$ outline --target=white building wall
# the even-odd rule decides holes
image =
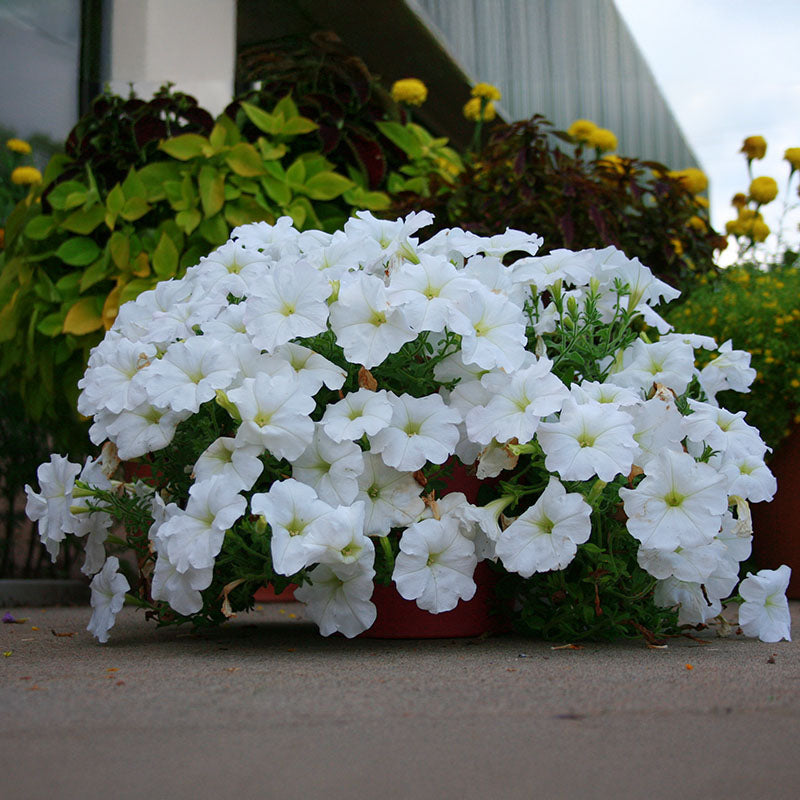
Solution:
[[[617,134],[620,154],[660,161],[675,169],[695,165],[697,161],[642,55],[612,0],[406,0],[407,5],[433,30],[470,77],[497,85],[503,93],[502,112],[507,120],[525,119],[536,113],[542,114],[562,130],[577,118],[588,118]]]
[[[232,101],[236,53],[236,0],[110,0],[107,24],[110,34],[109,73],[105,78],[114,92],[126,95],[132,83],[137,95],[148,98],[166,82],[175,83],[175,89],[193,95],[201,105],[216,116]]]

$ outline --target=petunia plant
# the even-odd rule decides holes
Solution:
[[[217,623],[252,606],[254,590],[270,582],[279,591],[291,582],[322,633],[352,637],[369,630],[380,612],[372,600],[374,583],[393,584],[401,596],[432,614],[446,613],[475,596],[477,562],[489,561],[497,575],[498,612],[505,608],[521,631],[556,640],[641,635],[649,640],[718,618],[727,602],[743,602],[743,629],[770,641],[789,637],[788,609],[779,597],[787,568],[748,577],[736,596],[740,563],[749,557],[752,532],[747,502],[769,499],[776,490],[758,431],[716,403],[716,391],[746,387],[754,377],[747,354],[724,353],[711,338],[673,332],[654,307],[678,293],[616,248],[536,255],[542,239],[514,229],[489,237],[449,228],[421,243],[417,232],[432,220],[426,211],[387,222],[362,210],[333,233],[296,229],[289,218],[237,226],[227,241],[176,279],[164,281],[124,305],[81,378],[78,411],[92,420],[90,439],[102,452],[81,466],[56,455],[39,469],[40,490],[28,487],[28,512],[52,555],[67,535],[84,538],[94,600],[90,631],[105,641],[124,596],[161,622]],[[476,501],[470,503],[456,477],[465,469],[482,483]],[[695,368],[696,349],[719,353],[713,368]]]

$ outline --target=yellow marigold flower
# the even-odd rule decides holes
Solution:
[[[480,82],[475,85],[471,91],[471,97],[484,98],[490,101],[500,101],[502,96],[500,90],[496,87],[488,83]]]
[[[707,198],[701,195],[695,195],[694,200],[695,204],[703,208],[709,208],[709,202]]]
[[[744,153],[749,161],[756,159],[763,159],[765,155],[767,147],[766,140],[761,136],[752,136],[745,138],[740,152]]]
[[[587,140],[588,136],[592,131],[596,130],[598,126],[589,120],[583,119],[574,120],[567,130],[567,134],[573,139],[579,142],[583,142]]]
[[[14,169],[10,175],[12,183],[19,185],[29,185],[38,183],[42,181],[42,175],[40,171],[34,167],[28,166],[21,166]]]
[[[680,181],[689,192],[696,195],[705,190],[708,186],[708,181],[707,177],[703,171],[697,168],[691,167],[685,169],[676,171],[671,171],[667,173],[669,177]]]
[[[682,243],[678,238],[671,238],[670,242],[676,255],[680,256],[683,254],[684,250]]]
[[[784,159],[790,163],[792,172],[800,168],[800,147],[793,147],[785,150]]]
[[[493,103],[480,97],[473,97],[463,106],[463,113],[466,118],[473,121],[490,121],[496,117],[496,111]]]
[[[32,150],[30,144],[23,140],[16,138],[11,138],[6,141],[6,147],[13,152],[24,155],[30,154]]]
[[[752,224],[750,235],[755,242],[764,242],[770,233],[770,228],[763,220],[757,219]]]
[[[626,165],[624,159],[617,155],[605,155],[598,160],[598,165],[603,166],[616,173],[623,174],[626,172]]]
[[[741,222],[751,222],[758,219],[762,219],[762,215],[754,209],[744,208],[740,208],[738,217]]]
[[[585,140],[587,144],[594,147],[602,152],[609,152],[617,149],[618,143],[617,138],[613,132],[607,129],[601,128],[596,128],[587,135]]]
[[[727,221],[725,225],[726,234],[738,237],[744,235],[744,226],[741,219]]]
[[[778,193],[778,186],[776,181],[770,177],[765,176],[756,178],[750,183],[749,196],[759,204],[766,204],[774,200]]]
[[[747,203],[747,197],[744,193],[738,192],[733,197],[731,201],[732,205],[737,209],[741,209],[745,207]]]
[[[687,226],[699,232],[705,232],[707,229],[707,225],[704,219],[697,215],[694,215],[687,220]]]
[[[426,86],[421,80],[414,78],[406,78],[395,81],[391,88],[391,97],[395,102],[415,106],[419,106],[423,104],[427,98],[428,91]]]

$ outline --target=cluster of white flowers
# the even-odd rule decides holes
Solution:
[[[752,533],[746,501],[770,500],[777,487],[764,461],[766,448],[755,428],[717,405],[715,393],[727,388],[745,391],[754,377],[748,355],[703,337],[673,333],[652,307],[678,293],[618,250],[558,251],[538,258],[539,237],[518,231],[483,238],[458,229],[444,230],[422,244],[414,234],[431,219],[426,212],[387,222],[360,211],[334,234],[295,230],[288,219],[237,227],[230,241],[188,270],[184,278],[161,283],[123,306],[112,329],[93,351],[80,386],[79,412],[93,420],[90,439],[124,461],[144,457],[170,445],[177,428],[208,403],[218,403],[230,416],[230,429],[207,444],[196,463],[184,465],[194,478],[187,497],[166,499],[153,492],[150,539],[156,557],[150,594],[184,616],[200,611],[228,530],[242,520],[262,518],[271,534],[272,568],[282,576],[307,570],[308,580],[295,592],[324,634],[356,635],[372,626],[375,544],[394,531],[401,534],[392,577],[400,594],[432,613],[446,612],[476,593],[473,571],[479,559],[492,558],[525,577],[566,567],[592,532],[591,491],[623,476],[629,485],[619,490],[630,535],[640,542],[638,564],[657,580],[656,603],[680,608],[680,621],[697,625],[717,615],[737,584],[739,564],[749,556]],[[53,558],[66,533],[88,537],[84,572],[94,576],[92,631],[104,641],[129,585],[103,547],[112,520],[104,510],[85,506],[92,487],[107,489],[116,463],[89,460],[83,469],[55,455],[39,471],[41,494],[28,487],[28,510]],[[548,351],[547,336],[576,320],[590,306],[604,322],[640,317],[661,334],[657,341],[637,337],[606,360],[602,381],[588,379],[596,370],[579,370],[568,385],[556,373],[557,354]],[[481,508],[456,491],[432,500],[418,471],[458,458],[484,478],[495,477],[537,448],[543,460],[535,501],[512,520],[501,515],[515,499],[507,495]],[[746,578],[741,587],[743,628],[770,641],[790,636],[785,591],[788,567]],[[437,391],[395,392],[375,384],[372,374],[406,346],[423,344],[416,358],[432,360]],[[265,456],[287,464],[284,476],[264,481]],[[679,398],[694,380],[705,398],[679,410]],[[696,347],[719,352],[702,371],[694,367]]]

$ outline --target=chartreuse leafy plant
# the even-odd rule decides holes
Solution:
[[[225,243],[230,228],[255,221],[272,222],[287,215],[298,228],[334,229],[345,221],[354,202],[363,207],[383,207],[389,202],[383,193],[363,191],[315,150],[291,156],[291,143],[314,132],[317,124],[300,114],[292,99],[286,96],[270,112],[244,103],[241,108],[261,135],[246,142],[235,122],[222,115],[207,136],[189,132],[162,141],[159,147],[162,159],[128,171],[124,179],[105,190],[95,178],[90,162],[76,175],[71,162],[63,157],[51,161],[43,180],[15,209],[8,219],[0,285],[0,374],[13,375],[32,417],[52,416],[62,401],[74,406],[77,381],[84,368],[88,351],[112,324],[121,305],[161,281],[178,277],[212,247]]]
[[[745,349],[752,354],[752,366],[756,374],[748,393],[726,392],[725,403],[732,411],[745,412],[748,423],[758,427],[768,445],[774,448],[791,432],[793,426],[800,422],[800,405],[798,399],[800,388],[800,271],[800,264],[777,265],[769,269],[753,262],[730,266],[715,277],[699,281],[697,285],[678,306],[669,312],[669,320],[677,326],[715,337],[719,342],[731,341],[734,347]]]
[[[53,558],[68,535],[86,540],[85,574],[92,575],[93,608],[89,629],[104,642],[126,597],[163,623],[213,624],[252,606],[254,590],[265,583],[299,583],[296,595],[325,636],[338,631],[350,638],[370,629],[381,610],[373,601],[374,583],[393,584],[399,594],[430,614],[446,613],[475,596],[477,562],[492,561],[520,631],[560,641],[642,636],[652,642],[685,626],[712,624],[727,602],[741,603],[741,628],[770,642],[789,637],[788,566],[746,577],[735,596],[740,563],[749,556],[752,534],[748,502],[771,499],[776,482],[763,461],[766,448],[757,430],[714,402],[718,391],[746,388],[753,376],[748,354],[718,347],[712,338],[672,332],[654,308],[679,293],[616,248],[536,254],[542,239],[514,229],[486,237],[451,228],[420,243],[418,233],[432,218],[423,212],[388,222],[360,210],[336,232],[298,229],[289,217],[236,227],[228,240],[175,280],[163,281],[122,306],[112,327],[93,351],[80,385],[79,412],[93,419],[89,437],[102,453],[82,466],[56,454],[38,469],[40,491],[27,486],[27,510]],[[469,502],[452,477],[460,461],[483,483],[476,502]],[[695,350],[717,351],[717,358],[698,372]]]

